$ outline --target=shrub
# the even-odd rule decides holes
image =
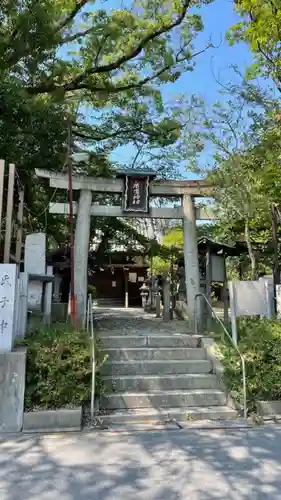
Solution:
[[[91,294],[92,296],[92,298],[93,300],[97,298],[97,296],[96,287],[93,285],[88,284],[88,294]]]
[[[281,322],[276,320],[267,320],[248,318],[240,318],[238,322],[239,340],[238,348],[244,354],[246,363],[247,395],[249,409],[253,411],[257,400],[274,400],[281,399]],[[223,363],[225,367],[225,383],[230,390],[233,397],[242,403],[242,375],[240,358],[226,340],[226,343],[220,342],[220,349],[223,356]]]
[[[51,328],[41,328],[33,330],[25,340],[21,343],[27,347],[26,385],[25,394],[25,410],[46,409],[53,409],[80,405],[90,399],[92,366],[91,359],[91,341],[86,333],[65,325],[61,325]],[[102,361],[98,345],[96,345],[97,370],[96,377],[96,395],[100,395],[103,390],[102,382],[99,375],[98,368]]]

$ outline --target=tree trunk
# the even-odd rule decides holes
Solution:
[[[247,246],[249,256],[251,264],[251,279],[256,281],[257,277],[256,262],[256,257],[254,252],[253,249],[250,237],[249,224],[249,219],[247,218],[245,222],[245,238]]]

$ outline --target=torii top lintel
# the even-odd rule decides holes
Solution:
[[[185,195],[189,195],[195,197],[207,197],[212,195],[213,188],[210,184],[203,180],[154,180],[150,182],[150,195],[154,196],[173,197]],[[124,188],[124,179],[117,177],[104,178],[100,177],[94,177],[73,175],[73,190],[79,190],[86,189],[94,192],[115,193],[122,193]],[[41,169],[35,169],[35,172],[38,177],[49,179],[51,187],[62,189],[68,189],[68,178],[67,174],[53,172]]]

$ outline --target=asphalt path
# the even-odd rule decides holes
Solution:
[[[251,429],[229,430],[203,430],[197,429],[131,433],[85,432],[74,434],[18,436],[14,437],[0,439],[0,500],[7,500],[216,500],[220,499],[229,500],[281,500],[281,427],[268,425]]]

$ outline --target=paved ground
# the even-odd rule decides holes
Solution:
[[[276,426],[266,426],[250,430],[220,431],[185,430],[150,433],[117,434],[95,433],[70,435],[25,437],[0,442],[0,500],[165,500],[276,500],[281,498],[281,428]]]
[[[165,322],[160,318],[156,318],[154,314],[147,314],[141,309],[137,309],[131,308],[127,309],[123,308],[114,308],[110,309],[102,308],[95,308],[94,313],[96,327],[100,333],[106,331],[108,335],[114,334],[123,335],[132,335],[141,334],[146,335],[149,333],[164,335],[175,333],[190,333],[187,322],[177,319],[171,321]]]

